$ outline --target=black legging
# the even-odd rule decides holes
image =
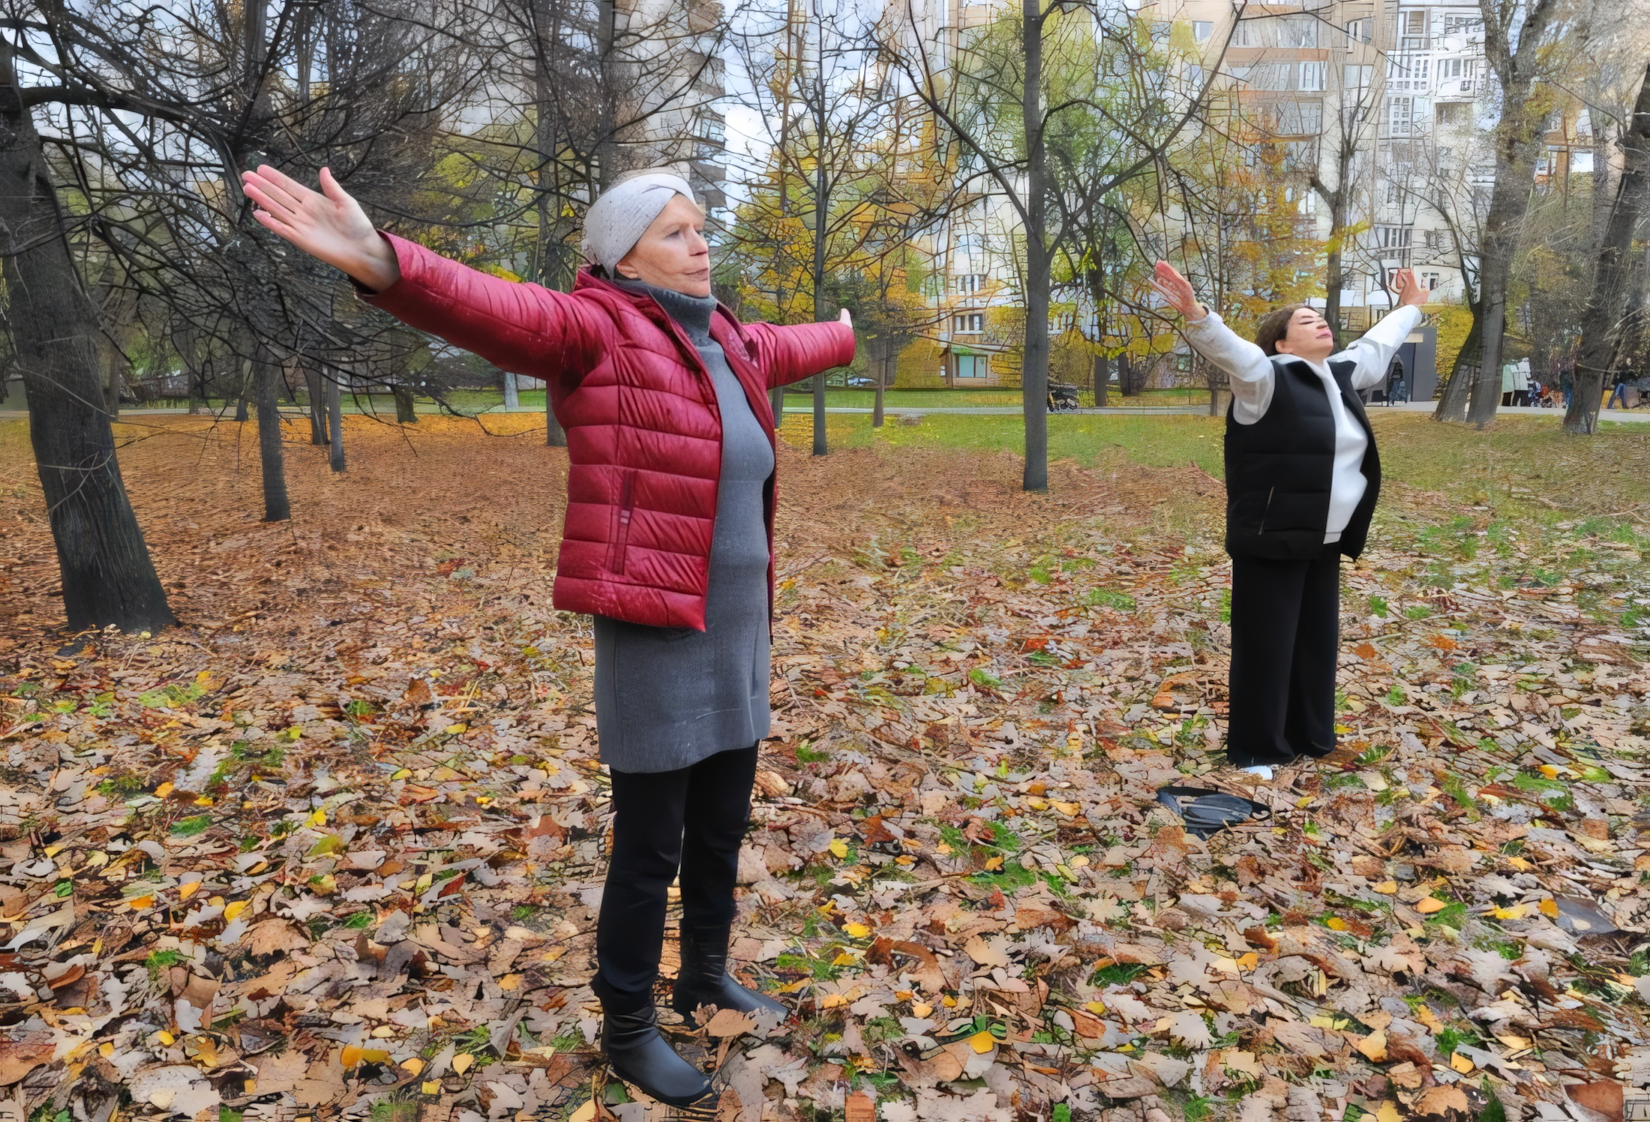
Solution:
[[[1232,558],[1231,651],[1227,752],[1230,762],[1239,767],[1286,764],[1298,756],[1323,757],[1335,747],[1334,704],[1338,640],[1340,559],[1339,545],[1329,544],[1312,560],[1283,561],[1240,556]]]
[[[613,1011],[629,1011],[649,1004],[662,950],[668,887],[679,873],[684,931],[716,933],[731,927],[735,912],[734,892],[740,846],[747,827],[758,752],[755,746],[720,752],[683,769],[652,773],[611,771],[614,818],[614,845],[598,918],[596,995]]]

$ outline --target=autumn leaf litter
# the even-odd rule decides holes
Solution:
[[[778,1025],[727,1014],[670,1029],[686,1055],[717,1068],[721,1119],[807,1118],[802,1103],[895,1122],[1089,1116],[1148,1122],[1224,1109],[1245,1120],[1467,1115],[1495,1097],[1544,1117],[1580,1117],[1589,1095],[1650,1087],[1647,956],[1645,635],[1633,614],[1646,579],[1632,520],[1518,527],[1397,486],[1376,547],[1345,578],[1340,752],[1254,788],[1219,766],[1227,641],[1216,485],[1188,469],[1139,470],[1129,484],[1060,464],[1049,497],[1021,495],[1012,458],[909,450],[809,458],[784,452],[774,708],[741,875],[738,971],[797,1011]],[[392,1101],[438,1119],[664,1114],[601,1089],[589,979],[602,878],[607,783],[596,762],[588,622],[548,606],[560,463],[524,437],[486,446],[500,501],[478,500],[473,431],[436,421],[415,438],[360,426],[347,482],[295,466],[292,526],[251,523],[256,487],[224,431],[186,430],[203,447],[199,471],[179,481],[175,454],[150,441],[125,453],[127,476],[185,628],[153,638],[101,636],[72,654],[50,635],[50,542],[16,463],[4,512],[11,617],[0,658],[4,758],[0,1083],[28,1109],[100,1121],[121,1114],[362,1117]],[[1197,840],[1154,796],[1168,782],[1213,786],[1261,799],[1275,816]],[[1158,498],[1205,512],[1191,532],[1164,528]]]

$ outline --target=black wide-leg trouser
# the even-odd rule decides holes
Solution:
[[[1230,763],[1239,767],[1286,764],[1298,756],[1323,757],[1334,751],[1334,712],[1339,612],[1339,545],[1331,543],[1315,559],[1283,561],[1240,556],[1232,558],[1231,651],[1227,748]]]
[[[597,974],[591,988],[611,1012],[631,1012],[650,1004],[662,950],[668,886],[679,877],[684,930],[721,937],[733,923],[739,849],[748,824],[758,750],[755,746],[719,752],[683,769],[650,773],[611,771],[614,843],[597,924]]]

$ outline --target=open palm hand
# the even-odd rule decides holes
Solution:
[[[1156,264],[1150,283],[1169,305],[1189,319],[1201,319],[1207,311],[1197,299],[1194,289],[1186,277],[1168,263],[1160,260]]]
[[[265,227],[311,255],[338,268],[370,288],[382,291],[400,278],[395,257],[357,201],[343,190],[327,168],[320,172],[320,193],[266,164],[254,171],[242,171],[243,190],[259,206],[253,216]]]

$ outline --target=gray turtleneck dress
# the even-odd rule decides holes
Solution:
[[[637,625],[602,616],[595,616],[595,699],[601,760],[616,771],[649,773],[681,769],[724,750],[748,748],[768,735],[770,725],[769,546],[764,517],[764,494],[776,467],[771,443],[709,329],[716,299],[695,297],[633,281],[618,281],[621,287],[652,296],[683,330],[697,350],[714,385],[722,424],[722,460],[709,569],[704,631]]]

